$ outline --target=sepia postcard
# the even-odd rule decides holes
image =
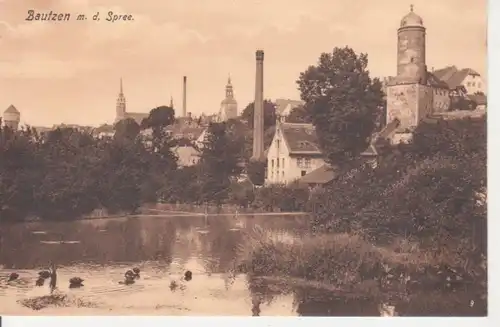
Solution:
[[[0,315],[316,316],[381,317],[402,316],[487,316],[487,229],[486,120],[488,103],[487,56],[487,1],[361,0],[191,0],[0,0]]]

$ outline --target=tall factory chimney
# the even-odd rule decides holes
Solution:
[[[257,161],[264,161],[264,109],[263,86],[263,72],[264,50],[256,50],[256,75],[255,88],[254,111],[253,138],[253,149],[252,160]]]
[[[187,77],[185,76],[183,76],[183,94],[182,113],[182,117],[186,117],[187,115],[186,98],[187,98],[186,94],[187,82]]]

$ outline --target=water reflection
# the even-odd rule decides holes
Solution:
[[[38,269],[45,268],[52,261],[60,267],[58,281],[61,290],[101,303],[99,307],[106,311],[134,310],[138,314],[209,314],[251,315],[251,295],[248,289],[246,277],[234,275],[234,266],[245,231],[258,225],[271,230],[294,230],[302,228],[303,222],[296,222],[304,217],[256,216],[182,216],[137,217],[108,219],[96,219],[71,222],[58,222],[0,225],[0,263],[5,270],[0,270],[0,277],[10,271],[20,271],[21,278],[17,284],[7,284],[0,282],[0,298],[5,297],[10,299],[1,301],[0,309],[8,312],[26,314],[14,301],[30,296],[48,294],[46,289],[35,286]],[[168,286],[171,280],[179,278],[186,269],[193,271],[193,278],[185,292],[170,293]],[[285,304],[275,301],[262,310],[263,314],[294,315],[290,296]],[[137,265],[141,270],[141,280],[132,285],[126,286],[119,284],[125,271]],[[77,275],[85,280],[85,288],[68,290],[69,280]],[[101,309],[95,308],[87,314],[99,313]],[[62,314],[69,313],[60,308]]]
[[[35,287],[38,269],[46,268],[51,261],[58,265],[58,281],[60,290],[98,304],[93,308],[55,308],[43,310],[42,314],[125,314],[148,315],[152,314],[171,315],[236,315],[373,316],[380,316],[380,303],[367,299],[340,297],[329,291],[303,287],[288,288],[278,285],[267,284],[258,279],[235,273],[235,265],[246,233],[258,226],[280,237],[286,232],[293,234],[303,232],[307,217],[234,215],[211,216],[156,216],[89,220],[73,222],[39,223],[0,225],[0,291],[0,314],[32,314],[29,309],[22,307],[15,301],[29,297],[49,294],[45,287]],[[404,316],[425,315],[486,315],[486,302],[475,298],[476,306],[468,306],[470,294],[466,292],[446,298],[441,293],[431,297],[437,301],[428,301],[429,296],[416,295],[396,304],[396,312]],[[193,279],[184,291],[172,293],[169,288],[171,280],[180,279],[186,270],[193,271]],[[119,284],[126,271],[137,266],[141,271],[141,279],[129,286]],[[85,280],[85,288],[68,290],[69,280],[74,277],[80,277]],[[6,283],[7,276],[14,271],[21,275],[17,281]]]

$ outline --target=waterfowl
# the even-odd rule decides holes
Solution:
[[[41,277],[40,277],[36,280],[35,285],[36,286],[43,286],[45,281],[45,279]]]
[[[192,272],[188,270],[188,271],[185,272],[183,278],[178,282],[174,280],[173,282],[172,280],[169,287],[171,291],[175,291],[178,287],[179,288],[183,291],[186,287],[187,286],[183,283],[184,281],[188,282],[192,280]]]
[[[19,274],[18,274],[14,272],[10,274],[8,278],[8,282],[10,282],[18,279],[19,278]]]
[[[126,275],[124,281],[120,281],[119,284],[128,285],[134,284],[135,282],[134,278]]]
[[[70,283],[69,288],[79,288],[83,286],[84,286],[83,283],[84,280],[79,277],[74,277],[70,279],[69,282]]]
[[[50,282],[49,287],[50,285],[50,290],[51,294],[53,293],[56,288],[57,282],[57,276],[55,263],[51,265],[50,274]]]
[[[126,279],[127,278],[130,278],[135,279],[136,274],[131,270],[127,270],[124,275]]]
[[[39,277],[39,278],[46,279],[50,278],[50,272],[47,270],[43,270],[38,273]]]
[[[132,269],[133,273],[135,274],[135,278],[138,279],[140,278],[140,269],[136,267]]]

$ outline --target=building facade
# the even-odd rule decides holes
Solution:
[[[120,90],[117,98],[116,105],[116,110],[115,123],[121,120],[125,119],[130,118],[134,120],[140,125],[141,125],[142,121],[149,116],[149,113],[145,113],[127,112],[126,99],[124,95],[122,79],[120,79]]]
[[[226,94],[225,98],[221,103],[220,110],[218,116],[218,121],[221,122],[236,118],[238,115],[238,107],[237,102],[234,97],[234,93],[233,88],[230,77],[228,77],[226,88]]]
[[[4,112],[2,116],[2,121],[3,125],[12,129],[13,130],[18,130],[20,122],[21,113],[19,112],[15,106],[11,105],[4,111]]]
[[[277,120],[281,121],[282,122],[286,122],[287,117],[289,116],[292,111],[296,108],[304,105],[303,101],[287,99],[276,99],[275,103],[276,105],[276,114]]]
[[[322,157],[322,153],[319,147],[316,132],[314,126],[310,124],[286,123],[278,122],[274,136],[270,146],[267,150],[267,165],[266,184],[287,184],[298,180],[302,177],[326,164]]]

